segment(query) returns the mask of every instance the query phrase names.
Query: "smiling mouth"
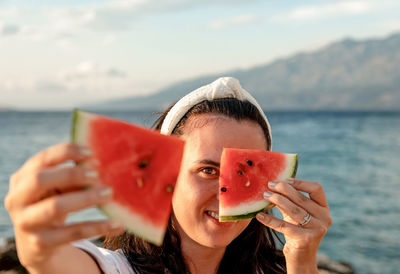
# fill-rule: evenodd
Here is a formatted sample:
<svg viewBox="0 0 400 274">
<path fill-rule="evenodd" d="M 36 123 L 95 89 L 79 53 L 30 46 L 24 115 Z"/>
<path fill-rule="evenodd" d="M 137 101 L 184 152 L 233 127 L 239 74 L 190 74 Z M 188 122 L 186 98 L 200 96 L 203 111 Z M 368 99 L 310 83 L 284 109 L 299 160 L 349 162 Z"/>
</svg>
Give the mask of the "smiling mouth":
<svg viewBox="0 0 400 274">
<path fill-rule="evenodd" d="M 206 214 L 217 220 L 219 220 L 219 216 L 218 213 L 211 211 L 206 211 Z"/>
</svg>

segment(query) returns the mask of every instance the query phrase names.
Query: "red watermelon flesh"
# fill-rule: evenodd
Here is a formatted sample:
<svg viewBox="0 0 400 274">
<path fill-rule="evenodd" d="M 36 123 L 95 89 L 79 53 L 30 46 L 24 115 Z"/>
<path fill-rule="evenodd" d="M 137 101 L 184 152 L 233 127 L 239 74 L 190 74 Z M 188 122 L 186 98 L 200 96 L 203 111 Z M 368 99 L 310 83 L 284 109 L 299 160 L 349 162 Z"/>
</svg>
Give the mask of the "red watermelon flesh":
<svg viewBox="0 0 400 274">
<path fill-rule="evenodd" d="M 125 122 L 98 115 L 76 110 L 74 114 L 72 134 L 73 142 L 87 146 L 92 150 L 95 161 L 83 163 L 90 166 L 98 171 L 101 182 L 113 189 L 113 201 L 100 207 L 109 218 L 118 220 L 124 224 L 127 230 L 157 245 L 162 243 L 171 210 L 172 195 L 179 172 L 185 142 L 174 136 L 169 136 Z"/>
<path fill-rule="evenodd" d="M 250 150 L 244 149 L 224 148 L 221 159 L 219 198 L 219 221 L 232 221 L 242 219 L 253 218 L 258 212 L 268 210 L 274 206 L 263 198 L 263 193 L 269 190 L 268 185 L 268 181 L 284 180 L 295 176 L 297 169 L 297 154 L 291 154 L 260 150 Z"/>
</svg>

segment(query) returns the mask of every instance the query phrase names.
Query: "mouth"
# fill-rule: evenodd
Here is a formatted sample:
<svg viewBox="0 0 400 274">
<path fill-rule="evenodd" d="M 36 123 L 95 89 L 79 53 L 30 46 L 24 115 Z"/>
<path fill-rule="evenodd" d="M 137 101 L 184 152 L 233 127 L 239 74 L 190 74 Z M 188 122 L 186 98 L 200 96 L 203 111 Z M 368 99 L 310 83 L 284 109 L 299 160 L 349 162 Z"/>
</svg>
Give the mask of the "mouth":
<svg viewBox="0 0 400 274">
<path fill-rule="evenodd" d="M 219 214 L 215 211 L 208 210 L 204 212 L 206 213 L 205 214 L 211 219 L 212 223 L 216 224 L 219 227 L 229 228 L 230 227 L 234 225 L 235 225 L 236 222 L 220 222 L 219 219 Z"/>
<path fill-rule="evenodd" d="M 219 220 L 219 216 L 217 212 L 216 214 L 216 212 L 207 210 L 206 213 L 207 215 L 213 218 L 218 221 Z"/>
</svg>

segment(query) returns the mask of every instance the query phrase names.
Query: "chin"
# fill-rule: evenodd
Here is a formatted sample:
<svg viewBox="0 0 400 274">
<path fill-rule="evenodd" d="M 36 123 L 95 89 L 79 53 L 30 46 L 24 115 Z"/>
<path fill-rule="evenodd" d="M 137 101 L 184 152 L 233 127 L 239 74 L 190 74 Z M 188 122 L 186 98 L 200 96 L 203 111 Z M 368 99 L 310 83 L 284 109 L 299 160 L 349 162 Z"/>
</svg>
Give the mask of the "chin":
<svg viewBox="0 0 400 274">
<path fill-rule="evenodd" d="M 200 238 L 199 237 L 197 242 L 204 246 L 212 248 L 225 248 L 244 231 L 247 226 L 249 222 L 245 221 L 241 221 L 237 222 L 219 223 L 217 227 L 213 226 L 212 228 L 209 227 L 199 235 L 204 236 Z"/>
<path fill-rule="evenodd" d="M 201 245 L 211 248 L 226 248 L 234 239 L 235 238 L 221 237 L 213 237 L 200 242 Z"/>
<path fill-rule="evenodd" d="M 212 248 L 225 248 L 242 233 L 245 228 L 244 226 L 243 228 L 239 229 L 220 231 L 208 231 L 202 235 L 204 236 L 200 238 L 198 238 L 198 242 L 204 246 L 206 246 Z"/>
</svg>

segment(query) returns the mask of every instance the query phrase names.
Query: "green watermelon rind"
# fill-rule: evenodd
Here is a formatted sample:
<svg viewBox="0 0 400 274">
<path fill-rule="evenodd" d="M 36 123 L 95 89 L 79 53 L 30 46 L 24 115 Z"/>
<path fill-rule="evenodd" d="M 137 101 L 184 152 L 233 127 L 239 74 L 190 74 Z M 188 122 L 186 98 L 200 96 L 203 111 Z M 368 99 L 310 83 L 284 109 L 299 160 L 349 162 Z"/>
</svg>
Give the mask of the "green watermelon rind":
<svg viewBox="0 0 400 274">
<path fill-rule="evenodd" d="M 78 137 L 78 129 L 81 125 L 83 120 L 87 118 L 89 114 L 82 111 L 78 109 L 74 109 L 73 112 L 72 118 L 71 137 L 72 142 L 77 144 L 80 145 L 86 145 L 86 143 L 81 140 L 83 139 Z M 103 206 L 97 206 L 97 207 L 103 214 L 109 218 L 113 218 L 107 212 L 107 210 L 104 210 Z M 83 163 L 81 162 L 76 162 L 76 165 L 80 165 Z M 88 187 L 83 188 L 87 190 Z"/>
<path fill-rule="evenodd" d="M 97 207 L 101 213 L 111 220 L 119 220 L 117 221 L 125 220 L 123 223 L 127 231 L 133 233 L 138 236 L 156 245 L 160 246 L 164 240 L 165 230 L 160 230 L 156 231 L 151 227 L 155 227 L 151 223 L 143 219 L 139 221 L 133 222 L 126 220 L 132 219 L 137 219 L 141 216 L 130 211 L 129 214 L 129 219 L 127 216 L 129 210 L 115 203 L 111 202 L 106 204 L 97 206 Z M 84 124 L 96 115 L 87 113 L 78 109 L 74 109 L 72 117 L 71 138 L 72 142 L 81 145 L 87 145 L 87 142 L 85 142 L 86 135 L 80 135 L 79 130 L 80 127 L 85 127 Z M 81 162 L 77 162 L 76 165 L 81 165 Z M 126 215 L 122 217 L 121 215 Z"/>
<path fill-rule="evenodd" d="M 78 109 L 74 109 L 72 119 L 71 136 L 72 142 L 75 143 L 76 143 L 76 136 L 77 126 L 76 126 L 78 122 L 79 116 L 79 111 Z"/>
<path fill-rule="evenodd" d="M 265 212 L 265 213 L 274 207 L 275 207 L 275 204 L 271 203 L 270 202 L 267 206 L 262 208 L 245 214 L 237 215 L 219 215 L 219 221 L 222 222 L 226 222 L 237 221 L 241 220 L 254 218 L 260 212 Z M 298 164 L 298 155 L 296 154 L 288 154 L 288 156 L 292 156 L 293 158 L 291 159 L 292 163 L 294 160 L 294 164 L 287 178 L 295 178 L 297 172 Z"/>
<path fill-rule="evenodd" d="M 138 213 L 136 213 L 121 205 L 113 202 L 111 202 L 98 207 L 108 218 L 120 221 L 123 220 L 123 224 L 124 224 L 127 231 L 136 235 L 158 246 L 160 246 L 163 242 L 166 230 L 166 228 L 155 225 L 151 223 L 151 221 L 145 219 Z"/>
<path fill-rule="evenodd" d="M 84 130 L 80 131 L 79 132 L 79 128 L 85 128 L 87 123 L 88 125 L 90 121 L 90 120 L 96 117 L 96 115 L 82 111 L 78 109 L 74 109 L 72 119 L 71 134 L 71 138 L 72 142 L 81 145 L 87 146 L 88 142 L 86 141 L 87 137 L 87 135 L 81 134 L 85 132 Z"/>
<path fill-rule="evenodd" d="M 247 214 L 231 216 L 219 216 L 219 221 L 222 222 L 228 222 L 241 220 L 254 218 L 259 212 L 267 212 L 275 206 L 275 204 L 270 203 L 270 204 L 263 208 L 259 210 L 251 212 Z"/>
<path fill-rule="evenodd" d="M 298 154 L 295 154 L 294 158 L 295 162 L 295 164 L 292 170 L 291 174 L 289 178 L 295 178 L 296 174 L 297 174 L 298 162 Z"/>
</svg>

